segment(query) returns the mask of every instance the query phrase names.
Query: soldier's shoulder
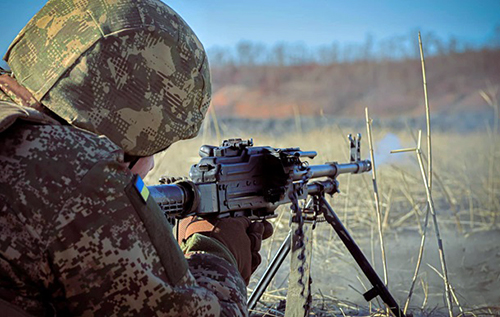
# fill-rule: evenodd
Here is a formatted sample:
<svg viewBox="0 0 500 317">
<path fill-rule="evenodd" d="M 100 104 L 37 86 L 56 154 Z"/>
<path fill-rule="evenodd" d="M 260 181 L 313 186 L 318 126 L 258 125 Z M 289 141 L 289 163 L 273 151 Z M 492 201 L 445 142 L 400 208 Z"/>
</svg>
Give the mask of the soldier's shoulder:
<svg viewBox="0 0 500 317">
<path fill-rule="evenodd" d="M 47 125 L 35 124 L 24 122 L 20 122 L 0 134 L 1 156 L 8 156 L 11 160 L 16 160 L 40 162 L 40 164 L 59 163 L 58 168 L 62 165 L 83 164 L 91 164 L 103 159 L 114 158 L 120 159 L 123 155 L 121 149 L 104 136 L 100 136 L 68 125 Z"/>
<path fill-rule="evenodd" d="M 16 197 L 20 192 L 24 192 L 32 188 L 44 189 L 39 194 L 45 196 L 62 196 L 64 191 L 70 190 L 79 183 L 88 172 L 99 162 L 112 162 L 109 164 L 118 164 L 123 161 L 123 153 L 120 148 L 106 138 L 70 126 L 60 125 L 44 125 L 20 122 L 0 133 L 0 168 L 4 171 L 0 176 L 0 184 L 5 196 Z"/>
</svg>

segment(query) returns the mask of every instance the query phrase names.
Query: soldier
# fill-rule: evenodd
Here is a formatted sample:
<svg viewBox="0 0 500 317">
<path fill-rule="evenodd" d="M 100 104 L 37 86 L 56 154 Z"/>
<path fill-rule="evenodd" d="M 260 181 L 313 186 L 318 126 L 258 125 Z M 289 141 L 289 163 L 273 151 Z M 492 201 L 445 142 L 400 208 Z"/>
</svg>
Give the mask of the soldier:
<svg viewBox="0 0 500 317">
<path fill-rule="evenodd" d="M 10 316 L 220 316 L 247 316 L 245 284 L 260 261 L 258 253 L 263 235 L 269 236 L 268 224 L 252 223 L 246 218 L 234 218 L 213 223 L 189 220 L 182 222 L 182 252 L 159 208 L 145 190 L 141 179 L 154 165 L 152 155 L 167 148 L 175 141 L 195 136 L 209 104 L 211 93 L 208 65 L 203 47 L 189 26 L 171 9 L 158 0 L 51 0 L 34 17 L 11 44 L 5 58 L 13 73 L 0 75 L 0 310 Z"/>
</svg>

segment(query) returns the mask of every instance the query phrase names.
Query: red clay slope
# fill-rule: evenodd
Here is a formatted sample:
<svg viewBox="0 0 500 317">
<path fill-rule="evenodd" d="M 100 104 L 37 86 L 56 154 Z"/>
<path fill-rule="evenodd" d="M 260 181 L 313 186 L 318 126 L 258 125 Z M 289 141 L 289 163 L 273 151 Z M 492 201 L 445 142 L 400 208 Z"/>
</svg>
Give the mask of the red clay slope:
<svg viewBox="0 0 500 317">
<path fill-rule="evenodd" d="M 364 108 L 368 106 L 372 114 L 382 117 L 391 117 L 403 115 L 420 115 L 423 111 L 423 92 L 420 60 L 376 62 L 372 61 L 327 65 L 275 66 L 227 66 L 212 69 L 214 88 L 213 104 L 219 116 L 231 116 L 251 118 L 283 118 L 293 116 L 297 113 L 301 115 L 319 115 L 323 114 L 360 117 L 364 115 Z M 500 50 L 483 50 L 426 58 L 427 79 L 430 102 L 433 111 L 455 112 L 481 110 L 489 108 L 479 94 L 479 90 L 489 86 L 500 87 Z"/>
</svg>

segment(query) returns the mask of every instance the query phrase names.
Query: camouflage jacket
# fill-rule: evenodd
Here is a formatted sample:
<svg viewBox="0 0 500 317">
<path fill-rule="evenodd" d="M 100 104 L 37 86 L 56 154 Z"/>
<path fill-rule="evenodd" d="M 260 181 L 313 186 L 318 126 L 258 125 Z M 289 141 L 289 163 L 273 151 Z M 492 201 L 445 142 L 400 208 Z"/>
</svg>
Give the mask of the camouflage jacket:
<svg viewBox="0 0 500 317">
<path fill-rule="evenodd" d="M 246 289 L 242 279 L 223 246 L 210 238 L 195 236 L 183 254 L 172 235 L 171 229 L 150 197 L 142 197 L 134 184 L 134 177 L 128 169 L 122 167 L 123 152 L 106 138 L 73 127 L 52 122 L 39 112 L 5 101 L 7 96 L 0 97 L 0 132 L 2 117 L 11 123 L 0 135 L 0 298 L 21 308 L 35 316 L 61 315 L 94 316 L 247 316 Z M 39 115 L 40 120 L 29 120 Z"/>
</svg>

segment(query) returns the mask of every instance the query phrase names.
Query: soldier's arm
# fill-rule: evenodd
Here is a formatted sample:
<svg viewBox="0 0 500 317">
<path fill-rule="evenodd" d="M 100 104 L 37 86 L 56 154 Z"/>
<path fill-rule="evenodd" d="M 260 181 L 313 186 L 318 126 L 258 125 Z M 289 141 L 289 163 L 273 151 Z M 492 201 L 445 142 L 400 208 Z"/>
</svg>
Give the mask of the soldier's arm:
<svg viewBox="0 0 500 317">
<path fill-rule="evenodd" d="M 117 162 L 111 160 L 97 163 L 67 199 L 56 223 L 57 237 L 48 248 L 53 261 L 52 269 L 63 289 L 67 308 L 71 314 L 78 315 L 90 314 L 107 316 L 120 315 L 152 316 L 157 315 L 186 316 L 246 316 L 246 290 L 243 281 L 226 250 L 214 241 L 206 240 L 204 246 L 212 245 L 211 249 L 190 252 L 186 261 L 161 213 L 145 192 L 138 189 L 129 172 L 123 170 Z"/>
</svg>

